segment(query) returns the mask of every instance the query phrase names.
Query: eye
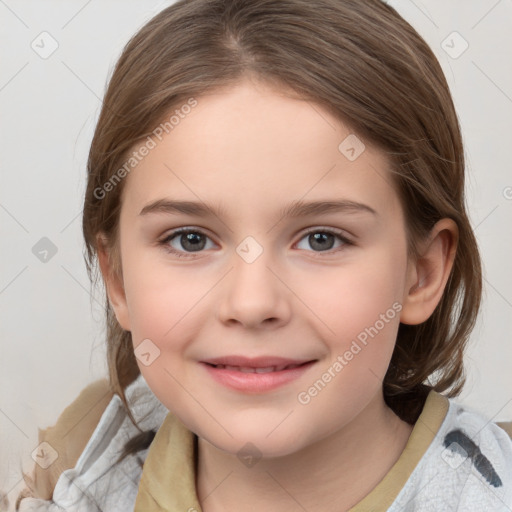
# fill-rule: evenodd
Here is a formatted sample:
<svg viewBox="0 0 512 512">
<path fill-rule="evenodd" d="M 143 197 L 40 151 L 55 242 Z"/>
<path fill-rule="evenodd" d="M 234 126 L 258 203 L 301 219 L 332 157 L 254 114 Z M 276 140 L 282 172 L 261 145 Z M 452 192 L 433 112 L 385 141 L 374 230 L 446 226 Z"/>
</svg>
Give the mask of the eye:
<svg viewBox="0 0 512 512">
<path fill-rule="evenodd" d="M 336 240 L 342 242 L 337 246 L 342 248 L 348 245 L 353 245 L 352 242 L 339 231 L 337 230 L 318 228 L 315 229 L 308 231 L 301 240 L 307 239 L 307 243 L 315 250 L 312 252 L 325 252 L 330 251 L 330 253 L 339 251 L 331 251 Z"/>
<path fill-rule="evenodd" d="M 210 239 L 206 234 L 199 230 L 187 228 L 182 228 L 172 232 L 169 235 L 159 242 L 168 252 L 175 254 L 179 257 L 195 257 L 193 256 L 188 256 L 187 253 L 199 252 L 205 249 L 206 241 Z"/>
<path fill-rule="evenodd" d="M 179 257 L 195 257 L 192 253 L 197 253 L 213 247 L 207 247 L 207 242 L 211 240 L 205 233 L 197 229 L 187 228 L 180 228 L 171 233 L 159 242 L 167 252 L 177 255 Z M 315 228 L 305 233 L 297 245 L 299 245 L 302 240 L 307 239 L 307 243 L 314 249 L 313 252 L 326 252 L 330 253 L 339 251 L 332 251 L 334 245 L 337 239 L 339 242 L 338 249 L 354 244 L 338 230 L 318 228 Z"/>
</svg>

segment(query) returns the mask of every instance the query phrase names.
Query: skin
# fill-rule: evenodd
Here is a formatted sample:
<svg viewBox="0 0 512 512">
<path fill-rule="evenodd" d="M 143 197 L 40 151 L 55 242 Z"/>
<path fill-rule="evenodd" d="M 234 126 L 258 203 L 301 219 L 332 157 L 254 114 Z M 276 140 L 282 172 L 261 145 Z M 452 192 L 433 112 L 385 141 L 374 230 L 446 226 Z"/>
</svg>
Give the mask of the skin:
<svg viewBox="0 0 512 512">
<path fill-rule="evenodd" d="M 138 361 L 141 372 L 158 399 L 200 437 L 196 487 L 204 512 L 245 509 L 250 511 L 347 510 L 368 494 L 396 462 L 409 438 L 412 426 L 400 420 L 383 402 L 382 383 L 394 348 L 399 322 L 414 324 L 426 321 L 439 301 L 453 263 L 457 238 L 456 224 L 445 218 L 420 245 L 420 258 L 408 258 L 405 223 L 399 198 L 391 183 L 386 155 L 365 142 L 367 148 L 352 162 L 337 147 L 351 132 L 350 128 L 318 106 L 297 98 L 284 89 L 278 90 L 247 79 L 234 86 L 199 97 L 197 106 L 126 176 L 120 218 L 120 247 L 122 276 L 111 275 L 106 250 L 100 246 L 99 257 L 110 300 L 121 326 L 132 333 L 134 348 L 148 338 L 161 352 L 148 367 Z M 318 361 L 297 379 L 272 391 L 257 393 L 238 392 L 214 381 L 198 361 L 222 355 L 270 355 Z M 365 329 L 372 325 L 395 304 L 402 308 L 306 405 L 298 401 L 298 394 L 308 390 Z M 305 201 L 346 199 L 367 205 L 376 212 L 346 211 L 317 214 L 299 218 L 281 218 L 280 209 L 299 198 Z M 139 215 L 144 206 L 163 198 L 197 201 L 222 207 L 222 213 L 205 217 L 164 212 Z M 185 256 L 169 253 L 159 242 L 179 227 L 194 228 L 205 235 L 200 252 L 194 252 L 180 234 L 166 244 Z M 250 235 L 264 251 L 249 264 L 235 250 Z M 248 441 L 255 445 L 262 458 L 252 467 L 246 467 L 236 455 Z M 311 227 L 317 234 L 338 229 L 351 243 L 330 236 L 321 251 L 306 233 Z"/>
</svg>

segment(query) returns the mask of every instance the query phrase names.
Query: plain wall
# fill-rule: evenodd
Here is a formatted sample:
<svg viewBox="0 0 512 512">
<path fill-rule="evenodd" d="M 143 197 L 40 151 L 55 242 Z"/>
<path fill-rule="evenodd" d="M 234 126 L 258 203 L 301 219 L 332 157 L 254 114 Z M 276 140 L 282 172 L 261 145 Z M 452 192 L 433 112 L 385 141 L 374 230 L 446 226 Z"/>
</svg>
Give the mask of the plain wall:
<svg viewBox="0 0 512 512">
<path fill-rule="evenodd" d="M 123 0 L 105 1 L 8 0 L 0 3 L 0 89 L 1 125 L 0 152 L 1 174 L 0 197 L 1 254 L 0 269 L 0 489 L 13 498 L 21 488 L 19 467 L 29 468 L 33 462 L 30 455 L 37 445 L 37 430 L 53 424 L 60 413 L 88 383 L 106 375 L 101 289 L 92 294 L 82 255 L 81 215 L 87 154 L 107 80 L 124 44 L 139 27 L 170 2 Z M 512 30 L 512 3 L 508 1 L 467 0 L 398 0 L 390 2 L 419 32 L 436 52 L 448 79 L 461 122 L 466 147 L 468 178 L 467 191 L 470 213 L 484 260 L 485 290 L 483 308 L 466 357 L 468 380 L 460 401 L 485 413 L 492 421 L 512 420 L 512 342 L 512 276 L 511 267 L 512 175 L 510 169 L 512 121 Z M 39 45 L 39 52 L 51 50 L 52 39 L 39 35 L 46 30 L 59 45 L 53 54 L 43 59 L 30 45 Z M 34 254 L 48 249 L 48 261 L 43 262 Z M 465 39 L 469 46 L 459 57 Z"/>
</svg>

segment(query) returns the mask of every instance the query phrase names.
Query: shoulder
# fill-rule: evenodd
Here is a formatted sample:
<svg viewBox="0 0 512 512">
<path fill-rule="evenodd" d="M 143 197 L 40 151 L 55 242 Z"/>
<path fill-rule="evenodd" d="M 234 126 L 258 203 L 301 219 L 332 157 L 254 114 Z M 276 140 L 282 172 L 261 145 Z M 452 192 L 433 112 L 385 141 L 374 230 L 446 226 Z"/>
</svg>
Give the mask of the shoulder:
<svg viewBox="0 0 512 512">
<path fill-rule="evenodd" d="M 26 487 L 19 496 L 17 502 L 25 496 L 30 496 L 45 499 L 50 499 L 59 476 L 65 470 L 74 466 L 97 425 L 104 411 L 111 400 L 113 395 L 107 379 L 100 379 L 90 384 L 83 389 L 74 401 L 65 408 L 58 418 L 55 424 L 45 429 L 38 429 L 38 438 L 39 444 L 44 442 L 48 443 L 58 456 L 54 463 L 44 469 L 39 464 L 34 464 L 31 474 L 25 477 Z"/>
<path fill-rule="evenodd" d="M 50 512 L 63 509 L 70 512 L 76 512 L 89 509 L 92 505 L 91 500 L 103 510 L 116 511 L 125 511 L 131 508 L 135 499 L 138 482 L 147 450 L 135 453 L 117 462 L 128 440 L 132 439 L 142 431 L 157 430 L 168 411 L 156 398 L 149 388 L 141 375 L 125 389 L 125 394 L 132 414 L 138 426 L 135 426 L 129 417 L 126 408 L 117 394 L 110 394 L 111 398 L 101 415 L 78 458 L 72 466 L 61 472 L 52 490 L 51 501 L 46 501 L 41 497 L 22 499 L 20 511 L 44 510 Z"/>
<path fill-rule="evenodd" d="M 460 445 L 466 444 L 469 457 L 472 451 L 486 449 L 490 456 L 494 456 L 497 460 L 503 455 L 512 466 L 512 422 L 506 422 L 496 423 L 482 413 L 471 407 L 450 400 L 450 408 L 444 425 L 446 432 L 443 440 L 443 444 L 446 448 L 450 442 L 456 442 Z M 467 441 L 471 439 L 471 444 Z"/>
<path fill-rule="evenodd" d="M 509 433 L 478 411 L 450 399 L 445 399 L 448 404 L 445 416 L 432 441 L 399 495 L 391 511 L 398 510 L 407 504 L 418 511 L 429 510 L 509 510 L 512 506 L 512 440 Z"/>
</svg>

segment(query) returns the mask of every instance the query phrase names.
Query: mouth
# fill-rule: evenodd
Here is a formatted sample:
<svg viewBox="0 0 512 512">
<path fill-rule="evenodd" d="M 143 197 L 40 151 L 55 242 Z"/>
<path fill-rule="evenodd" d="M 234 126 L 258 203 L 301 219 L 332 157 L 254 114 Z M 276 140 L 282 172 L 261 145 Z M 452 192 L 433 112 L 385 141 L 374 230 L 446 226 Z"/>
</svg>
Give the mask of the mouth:
<svg viewBox="0 0 512 512">
<path fill-rule="evenodd" d="M 218 364 L 204 363 L 217 369 L 223 369 L 231 371 L 236 371 L 244 373 L 256 373 L 260 374 L 274 372 L 278 372 L 299 367 L 309 363 L 308 361 L 304 363 L 296 364 L 291 364 L 275 366 L 262 367 L 240 366 Z"/>
<path fill-rule="evenodd" d="M 206 360 L 200 362 L 212 379 L 229 388 L 247 393 L 261 393 L 270 391 L 293 381 L 300 377 L 318 361 L 316 360 L 293 360 L 273 357 L 249 358 L 234 356 Z"/>
</svg>

